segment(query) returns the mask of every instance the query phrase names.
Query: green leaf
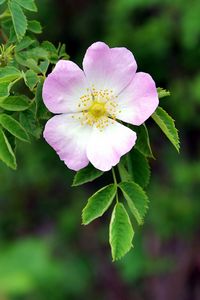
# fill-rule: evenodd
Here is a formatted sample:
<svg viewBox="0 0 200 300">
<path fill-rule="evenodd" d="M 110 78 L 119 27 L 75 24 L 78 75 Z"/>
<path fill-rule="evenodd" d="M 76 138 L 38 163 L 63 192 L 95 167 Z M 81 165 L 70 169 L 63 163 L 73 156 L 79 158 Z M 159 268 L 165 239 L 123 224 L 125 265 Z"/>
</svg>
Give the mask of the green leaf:
<svg viewBox="0 0 200 300">
<path fill-rule="evenodd" d="M 21 72 L 17 69 L 13 67 L 7 66 L 6 67 L 0 68 L 0 83 L 3 82 L 9 82 L 13 81 L 22 77 L 22 76 Z"/>
<path fill-rule="evenodd" d="M 10 116 L 5 114 L 1 114 L 0 117 L 0 123 L 6 130 L 19 139 L 26 142 L 29 142 L 29 138 L 27 133 L 25 129 L 24 129 L 20 123 Z"/>
<path fill-rule="evenodd" d="M 57 62 L 59 58 L 58 55 L 58 51 L 55 46 L 51 43 L 47 41 L 44 41 L 41 45 L 43 49 L 45 49 L 48 53 L 48 59 L 49 59 L 51 63 L 55 63 Z"/>
<path fill-rule="evenodd" d="M 25 83 L 29 88 L 32 91 L 36 85 L 38 81 L 39 80 L 37 75 L 34 71 L 30 70 L 28 70 L 25 74 Z"/>
<path fill-rule="evenodd" d="M 121 258 L 131 249 L 132 245 L 132 241 L 134 236 L 134 232 L 128 215 L 122 203 L 117 203 L 114 208 L 112 215 L 110 224 L 109 229 L 109 242 L 110 242 L 113 261 L 117 260 Z"/>
<path fill-rule="evenodd" d="M 48 69 L 50 63 L 49 60 L 43 60 L 45 61 L 41 61 L 39 65 L 39 69 L 40 68 L 42 73 L 45 75 Z"/>
<path fill-rule="evenodd" d="M 30 59 L 34 58 L 35 61 L 37 61 L 41 59 L 48 59 L 48 51 L 47 51 L 41 47 L 36 47 L 31 49 L 27 51 L 26 52 L 26 58 L 32 58 Z"/>
<path fill-rule="evenodd" d="M 0 0 L 0 5 L 4 3 L 6 1 L 4 0 Z"/>
<path fill-rule="evenodd" d="M 37 7 L 35 3 L 35 0 L 14 0 L 15 2 L 19 4 L 19 5 L 25 9 L 29 10 L 30 11 L 37 12 Z"/>
<path fill-rule="evenodd" d="M 29 98 L 23 95 L 19 95 L 21 96 L 12 96 L 8 97 L 2 101 L 0 101 L 0 107 L 6 110 L 11 111 L 23 111 L 27 109 L 29 107 L 30 103 Z"/>
<path fill-rule="evenodd" d="M 39 139 L 41 135 L 42 131 L 42 128 L 38 121 L 38 120 L 35 119 L 35 115 L 34 111 L 33 111 L 29 109 L 23 112 L 21 112 L 19 117 L 21 125 L 26 129 L 26 131 L 37 139 Z"/>
<path fill-rule="evenodd" d="M 25 53 L 15 53 L 15 58 L 18 63 L 23 66 L 25 66 L 30 69 L 34 71 L 35 72 L 40 74 L 41 72 L 41 71 L 37 63 L 37 61 L 36 61 L 32 58 L 27 58 L 25 55 Z"/>
<path fill-rule="evenodd" d="M 10 17 L 8 18 L 4 18 L 1 20 L 1 24 L 2 30 L 6 33 L 4 34 L 9 34 L 12 27 L 14 31 L 14 29 L 12 25 L 13 25 L 11 18 Z M 9 15 L 11 13 L 7 10 L 3 12 L 7 14 Z"/>
<path fill-rule="evenodd" d="M 66 45 L 64 44 L 59 43 L 58 50 L 57 48 L 59 59 L 63 59 L 68 60 L 69 58 L 69 56 L 66 52 Z"/>
<path fill-rule="evenodd" d="M 28 36 L 25 36 L 18 44 L 15 49 L 17 52 L 23 50 L 27 48 L 35 42 L 36 41 L 32 39 Z"/>
<path fill-rule="evenodd" d="M 118 168 L 121 180 L 124 181 L 134 181 L 140 185 L 140 186 L 145 187 L 148 185 L 150 178 L 150 167 L 148 161 L 148 159 L 140 152 L 136 149 L 134 148 L 128 155 L 121 159 L 119 165 L 118 163 Z"/>
<path fill-rule="evenodd" d="M 14 153 L 16 152 L 17 145 L 16 141 L 16 137 L 11 134 L 8 132 L 6 132 L 6 136 L 11 147 Z"/>
<path fill-rule="evenodd" d="M 139 225 L 141 225 L 143 224 L 143 220 L 148 208 L 148 197 L 140 186 L 134 182 L 121 182 L 119 185 L 120 189 L 121 189 L 124 196 L 127 201 L 129 207 L 132 213 L 136 219 Z"/>
<path fill-rule="evenodd" d="M 7 138 L 4 133 L 2 129 L 0 127 L 0 160 L 1 160 L 9 167 L 13 169 L 16 169 L 17 165 L 16 163 L 16 159 L 13 151 L 9 143 Z"/>
<path fill-rule="evenodd" d="M 16 35 L 15 30 L 13 26 L 13 24 L 12 19 L 9 18 L 8 22 L 9 26 L 9 30 L 7 30 L 8 33 L 9 31 L 9 36 L 7 44 L 9 45 L 7 46 L 11 46 L 17 44 L 19 42 Z M 5 32 L 6 33 L 6 29 Z"/>
<path fill-rule="evenodd" d="M 104 174 L 103 173 L 103 172 L 93 167 L 93 165 L 89 164 L 88 166 L 84 168 L 77 172 L 75 176 L 74 177 L 72 186 L 78 186 L 88 182 L 90 182 L 99 177 Z"/>
<path fill-rule="evenodd" d="M 9 1 L 8 4 L 9 11 L 10 11 L 13 24 L 18 41 L 19 41 L 22 39 L 26 32 L 27 28 L 27 20 L 25 15 L 23 11 L 19 5 L 15 2 L 13 1 Z M 25 2 L 27 1 L 22 1 Z"/>
<path fill-rule="evenodd" d="M 136 149 L 133 149 L 131 152 L 131 157 L 132 167 L 133 177 L 134 181 L 140 185 L 141 187 L 145 187 L 148 185 L 150 178 L 150 169 L 148 161 L 148 159 Z"/>
<path fill-rule="evenodd" d="M 19 80 L 22 76 L 21 72 L 16 69 L 17 68 L 6 66 L 8 67 L 0 68 L 0 101 L 2 101 L 2 98 L 5 98 L 9 96 L 11 87 L 15 84 L 15 82 Z"/>
<path fill-rule="evenodd" d="M 88 200 L 87 204 L 83 210 L 82 215 L 82 221 L 85 226 L 95 219 L 103 215 L 104 213 L 108 208 L 111 204 L 115 196 L 117 189 L 116 185 L 112 184 L 109 185 L 104 187 L 91 196 Z"/>
<path fill-rule="evenodd" d="M 170 91 L 167 90 L 159 87 L 157 89 L 158 95 L 160 99 L 167 96 L 170 96 Z"/>
<path fill-rule="evenodd" d="M 38 34 L 42 33 L 42 27 L 40 23 L 41 22 L 39 22 L 35 20 L 31 20 L 33 21 L 28 21 L 28 30 L 36 34 Z"/>
<path fill-rule="evenodd" d="M 35 113 L 37 118 L 40 119 L 46 120 L 50 118 L 51 115 L 44 104 L 42 96 L 43 81 L 41 80 L 40 80 L 37 86 L 35 97 L 35 105 L 36 105 L 35 109 Z"/>
<path fill-rule="evenodd" d="M 42 47 L 43 48 L 47 51 L 52 54 L 57 54 L 57 49 L 56 48 L 51 42 L 47 41 L 43 41 L 41 45 Z"/>
<path fill-rule="evenodd" d="M 119 161 L 121 162 L 118 164 L 118 168 L 121 180 L 124 181 L 132 181 L 133 179 L 131 175 L 131 173 L 130 175 L 125 166 L 125 164 L 123 158 Z"/>
<path fill-rule="evenodd" d="M 37 64 L 37 63 L 34 59 L 30 58 L 26 60 L 25 65 L 32 70 L 37 73 L 41 73 L 41 71 L 38 65 Z"/>
<path fill-rule="evenodd" d="M 174 121 L 165 110 L 160 107 L 158 107 L 152 116 L 153 119 L 161 129 L 174 146 L 179 153 L 180 144 L 179 146 L 179 139 L 178 132 L 175 126 L 175 122 Z"/>
<path fill-rule="evenodd" d="M 11 89 L 12 83 L 10 82 L 0 82 L 0 101 L 5 98 L 9 96 L 10 92 L 10 87 Z"/>
<path fill-rule="evenodd" d="M 143 155 L 152 158 L 154 158 L 150 144 L 150 141 L 148 132 L 147 128 L 144 124 L 138 127 L 134 127 L 134 132 L 135 130 L 137 134 L 137 138 L 135 148 L 140 151 Z"/>
</svg>

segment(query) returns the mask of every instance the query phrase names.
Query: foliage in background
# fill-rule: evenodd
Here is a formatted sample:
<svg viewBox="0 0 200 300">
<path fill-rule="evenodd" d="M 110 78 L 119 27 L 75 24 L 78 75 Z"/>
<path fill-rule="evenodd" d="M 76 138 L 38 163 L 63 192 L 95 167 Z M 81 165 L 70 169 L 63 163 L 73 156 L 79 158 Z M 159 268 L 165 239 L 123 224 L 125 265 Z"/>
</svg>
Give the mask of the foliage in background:
<svg viewBox="0 0 200 300">
<path fill-rule="evenodd" d="M 38 21 L 27 18 L 27 11 L 36 12 L 37 8 L 33 0 L 23 1 L 25 0 L 10 0 L 8 1 L 1 1 L 2 6 L 1 8 L 2 12 L 0 16 L 1 26 L 1 36 L 2 44 L 0 50 L 0 107 L 1 111 L 0 118 L 0 139 L 1 143 L 0 152 L 0 159 L 12 169 L 16 169 L 17 165 L 15 153 L 16 144 L 18 140 L 29 142 L 31 136 L 38 138 L 41 136 L 43 126 L 42 122 L 50 117 L 44 106 L 42 100 L 42 87 L 45 76 L 50 64 L 52 65 L 62 58 L 67 59 L 68 57 L 65 51 L 65 47 L 61 44 L 56 48 L 54 45 L 47 41 L 40 43 L 35 35 L 42 33 L 42 26 Z"/>
</svg>

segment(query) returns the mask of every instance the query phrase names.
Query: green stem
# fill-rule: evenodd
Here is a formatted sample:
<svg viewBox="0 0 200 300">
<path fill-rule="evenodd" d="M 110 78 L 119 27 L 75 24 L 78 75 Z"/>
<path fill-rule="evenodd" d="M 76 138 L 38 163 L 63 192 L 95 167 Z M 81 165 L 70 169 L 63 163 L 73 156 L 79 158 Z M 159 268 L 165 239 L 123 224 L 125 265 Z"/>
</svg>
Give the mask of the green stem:
<svg viewBox="0 0 200 300">
<path fill-rule="evenodd" d="M 112 168 L 112 172 L 114 183 L 116 186 L 117 189 L 117 184 L 118 186 L 116 176 L 114 168 Z M 118 191 L 116 191 L 116 202 L 118 203 L 119 202 L 118 195 Z"/>
<path fill-rule="evenodd" d="M 117 186 L 117 181 L 114 168 L 112 168 L 112 173 L 115 186 L 116 184 Z"/>
</svg>

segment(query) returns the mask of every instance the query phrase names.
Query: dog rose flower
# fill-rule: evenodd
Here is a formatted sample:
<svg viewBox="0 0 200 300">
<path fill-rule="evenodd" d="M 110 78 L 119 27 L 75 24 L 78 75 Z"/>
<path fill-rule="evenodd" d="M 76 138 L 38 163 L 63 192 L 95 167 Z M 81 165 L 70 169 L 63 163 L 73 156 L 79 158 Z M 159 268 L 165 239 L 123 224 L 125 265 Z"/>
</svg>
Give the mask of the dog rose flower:
<svg viewBox="0 0 200 300">
<path fill-rule="evenodd" d="M 121 156 L 129 152 L 136 142 L 136 133 L 123 124 L 122 121 L 128 123 L 139 126 L 147 119 L 148 119 L 158 106 L 158 96 L 154 80 L 149 74 L 141 72 L 136 73 L 137 65 L 133 55 L 127 48 L 109 48 L 104 42 L 96 42 L 87 49 L 83 62 L 83 72 L 77 65 L 71 61 L 60 60 L 44 82 L 43 93 L 43 99 L 48 110 L 57 115 L 51 118 L 46 124 L 44 131 L 44 138 L 55 150 L 59 156 L 69 168 L 77 171 L 87 166 L 90 161 L 97 169 L 104 171 L 108 171 L 119 162 Z"/>
</svg>

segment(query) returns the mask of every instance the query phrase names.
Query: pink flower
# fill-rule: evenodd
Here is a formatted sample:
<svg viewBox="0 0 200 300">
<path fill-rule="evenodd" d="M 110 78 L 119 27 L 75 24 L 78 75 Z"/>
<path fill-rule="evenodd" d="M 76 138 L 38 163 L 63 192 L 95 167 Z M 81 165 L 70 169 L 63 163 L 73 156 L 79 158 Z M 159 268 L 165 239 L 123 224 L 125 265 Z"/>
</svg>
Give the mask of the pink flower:
<svg viewBox="0 0 200 300">
<path fill-rule="evenodd" d="M 127 48 L 109 48 L 104 42 L 96 42 L 87 49 L 83 62 L 83 72 L 77 65 L 71 61 L 60 60 L 44 82 L 43 93 L 43 99 L 46 106 L 53 113 L 58 114 L 50 119 L 45 126 L 44 137 L 49 144 L 53 147 L 59 156 L 69 168 L 76 171 L 87 166 L 90 161 L 97 169 L 104 171 L 109 170 L 119 162 L 121 156 L 129 152 L 136 142 L 136 133 L 124 125 L 120 121 L 136 125 L 141 125 L 154 112 L 158 105 L 158 98 L 155 83 L 149 74 L 140 72 L 136 73 L 137 65 L 133 55 Z"/>
</svg>

